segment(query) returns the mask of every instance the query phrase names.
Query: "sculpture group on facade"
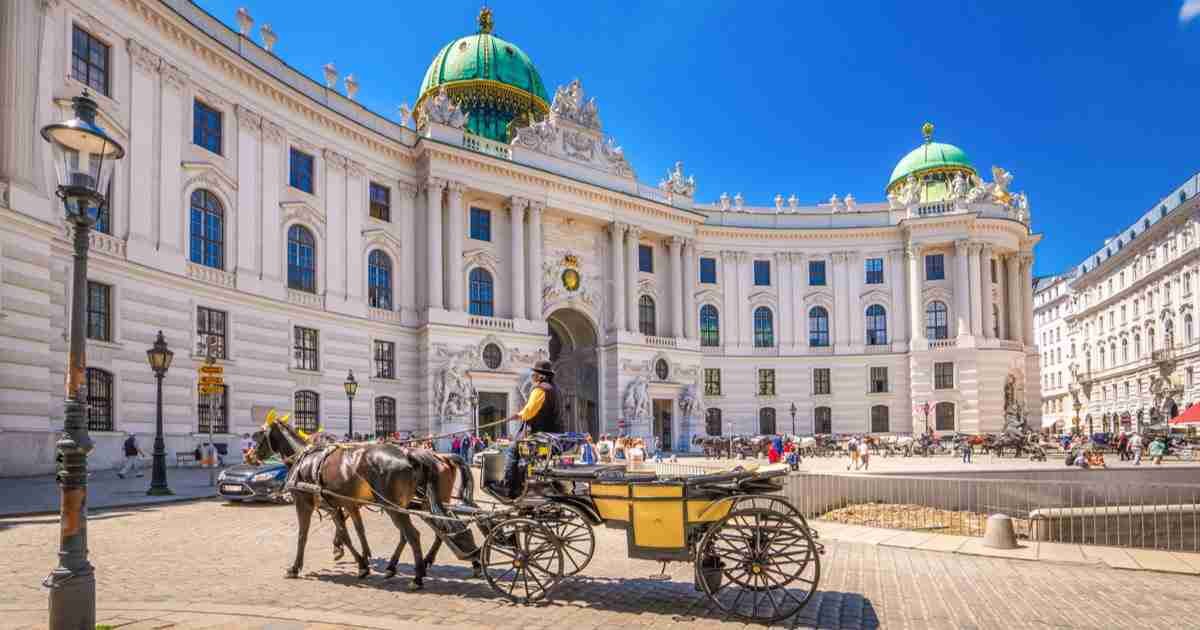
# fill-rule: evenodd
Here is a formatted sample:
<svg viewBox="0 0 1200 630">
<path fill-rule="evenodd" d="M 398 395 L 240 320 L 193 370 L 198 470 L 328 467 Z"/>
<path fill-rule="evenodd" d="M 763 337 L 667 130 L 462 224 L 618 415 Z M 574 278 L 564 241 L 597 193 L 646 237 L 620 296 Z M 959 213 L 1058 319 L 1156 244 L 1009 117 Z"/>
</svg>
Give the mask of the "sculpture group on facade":
<svg viewBox="0 0 1200 630">
<path fill-rule="evenodd" d="M 644 375 L 640 375 L 627 385 L 622 407 L 626 421 L 631 423 L 648 421 L 651 416 L 651 404 L 648 389 L 648 380 Z"/>
<path fill-rule="evenodd" d="M 416 119 L 418 130 L 422 129 L 430 122 L 445 125 L 455 129 L 463 129 L 468 121 L 469 114 L 451 99 L 447 93 L 446 89 L 443 85 L 434 97 L 421 104 L 420 111 L 416 113 Z M 402 119 L 413 114 L 405 105 L 401 107 Z"/>
<path fill-rule="evenodd" d="M 603 134 L 595 98 L 585 99 L 581 83 L 576 78 L 569 85 L 557 87 L 549 115 L 544 119 L 516 129 L 512 141 L 513 145 L 546 154 L 563 158 L 625 178 L 635 178 L 634 171 L 614 139 Z"/>
<path fill-rule="evenodd" d="M 696 186 L 695 180 L 693 176 L 684 176 L 681 161 L 676 161 L 673 169 L 668 170 L 666 178 L 659 183 L 659 188 L 669 195 L 677 195 L 689 198 L 693 197 Z"/>
</svg>

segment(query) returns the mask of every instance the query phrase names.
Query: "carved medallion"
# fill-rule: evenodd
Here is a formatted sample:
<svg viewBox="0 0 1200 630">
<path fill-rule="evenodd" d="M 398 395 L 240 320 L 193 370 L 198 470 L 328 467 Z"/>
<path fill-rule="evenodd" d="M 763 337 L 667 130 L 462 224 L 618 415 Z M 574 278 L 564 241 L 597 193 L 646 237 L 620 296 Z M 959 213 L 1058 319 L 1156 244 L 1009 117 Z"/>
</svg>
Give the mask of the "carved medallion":
<svg viewBox="0 0 1200 630">
<path fill-rule="evenodd" d="M 578 271 L 572 268 L 567 268 L 562 272 L 561 277 L 563 287 L 570 292 L 574 292 L 579 289 L 581 280 Z"/>
</svg>

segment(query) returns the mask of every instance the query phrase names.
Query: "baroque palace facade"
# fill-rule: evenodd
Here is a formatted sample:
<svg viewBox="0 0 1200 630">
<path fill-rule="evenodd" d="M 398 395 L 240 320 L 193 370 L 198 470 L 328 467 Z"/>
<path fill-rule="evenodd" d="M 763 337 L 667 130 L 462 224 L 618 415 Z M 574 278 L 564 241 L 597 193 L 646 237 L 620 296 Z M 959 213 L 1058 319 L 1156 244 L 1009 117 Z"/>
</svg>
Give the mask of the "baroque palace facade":
<svg viewBox="0 0 1200 630">
<path fill-rule="evenodd" d="M 1113 432 L 1158 426 L 1200 399 L 1200 385 L 1195 376 L 1200 367 L 1200 338 L 1196 327 L 1200 298 L 1200 210 L 1200 172 L 1184 181 L 1076 266 L 1061 275 L 1038 279 L 1035 300 L 1037 335 L 1042 366 L 1043 422 L 1062 431 Z"/>
<path fill-rule="evenodd" d="M 438 50 L 410 109 L 397 121 L 372 113 L 353 100 L 359 84 L 327 65 L 324 85 L 304 77 L 270 51 L 278 36 L 240 10 L 236 32 L 185 0 L 29 0 L 0 6 L 0 475 L 49 471 L 62 415 L 70 246 L 40 125 L 68 116 L 69 99 L 87 87 L 100 103 L 103 125 L 128 148 L 92 237 L 88 298 L 88 386 L 96 465 L 116 462 L 124 435 L 154 429 L 154 379 L 144 354 L 160 328 L 177 354 L 164 384 L 168 449 L 189 450 L 211 430 L 225 443 L 256 426 L 267 408 L 288 409 L 304 427 L 348 432 L 349 405 L 341 383 L 352 369 L 360 384 L 353 406 L 355 432 L 441 433 L 507 415 L 521 404 L 530 363 L 545 356 L 556 364 L 569 429 L 659 436 L 668 448 L 686 449 L 694 435 L 792 431 L 792 404 L 797 432 L 908 432 L 925 430 L 998 431 L 1006 408 L 1025 407 L 1037 423 L 1041 383 L 1033 326 L 1032 257 L 1036 242 L 1025 195 L 1009 191 L 1012 175 L 994 166 L 986 183 L 959 148 L 926 139 L 898 163 L 877 202 L 857 202 L 851 194 L 813 205 L 779 195 L 765 208 L 724 193 L 712 204 L 695 200 L 695 183 L 677 162 L 656 186 L 641 183 L 577 80 L 549 93 L 524 51 L 494 34 L 490 10 L 481 11 L 478 30 Z M 198 347 L 211 341 L 225 368 L 225 395 L 197 397 Z"/>
</svg>

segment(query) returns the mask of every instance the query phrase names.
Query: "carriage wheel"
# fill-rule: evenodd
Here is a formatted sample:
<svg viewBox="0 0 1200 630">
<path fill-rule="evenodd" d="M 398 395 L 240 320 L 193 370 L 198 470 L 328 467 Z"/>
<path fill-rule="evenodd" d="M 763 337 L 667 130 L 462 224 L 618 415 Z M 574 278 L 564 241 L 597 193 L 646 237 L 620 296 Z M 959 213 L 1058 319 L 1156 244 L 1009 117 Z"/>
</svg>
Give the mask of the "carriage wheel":
<svg viewBox="0 0 1200 630">
<path fill-rule="evenodd" d="M 531 519 L 516 518 L 504 521 L 493 528 L 486 539 L 480 553 L 483 574 L 489 585 L 499 594 L 517 603 L 526 604 L 541 600 L 563 577 L 563 553 L 557 537 L 549 528 Z"/>
<path fill-rule="evenodd" d="M 759 507 L 741 508 L 734 510 L 708 530 L 697 547 L 695 559 L 698 580 L 709 599 L 724 612 L 746 620 L 761 622 L 774 622 L 794 615 L 810 601 L 818 585 L 820 574 L 819 552 L 807 526 L 799 519 L 782 511 Z"/>
<path fill-rule="evenodd" d="M 564 576 L 570 576 L 579 573 L 591 562 L 595 547 L 595 537 L 592 525 L 582 512 L 576 507 L 560 503 L 550 503 L 537 508 L 534 513 L 534 519 L 547 527 L 558 537 L 564 556 Z"/>
</svg>

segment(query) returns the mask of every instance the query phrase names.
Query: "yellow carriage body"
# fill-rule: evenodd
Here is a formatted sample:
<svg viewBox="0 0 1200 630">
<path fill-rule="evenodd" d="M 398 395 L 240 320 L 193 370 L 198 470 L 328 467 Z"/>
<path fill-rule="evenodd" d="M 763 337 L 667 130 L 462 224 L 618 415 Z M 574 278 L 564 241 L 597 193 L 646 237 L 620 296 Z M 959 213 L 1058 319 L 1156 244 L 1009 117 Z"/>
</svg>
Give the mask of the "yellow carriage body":
<svg viewBox="0 0 1200 630">
<path fill-rule="evenodd" d="M 687 557 L 690 553 L 689 533 L 724 517 L 728 512 L 732 503 L 688 487 L 682 482 L 593 482 L 590 486 L 591 497 L 598 513 L 608 526 L 626 529 L 630 553 L 634 557 L 663 560 Z"/>
</svg>

